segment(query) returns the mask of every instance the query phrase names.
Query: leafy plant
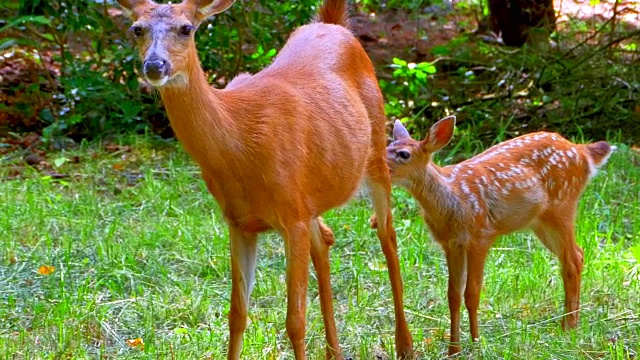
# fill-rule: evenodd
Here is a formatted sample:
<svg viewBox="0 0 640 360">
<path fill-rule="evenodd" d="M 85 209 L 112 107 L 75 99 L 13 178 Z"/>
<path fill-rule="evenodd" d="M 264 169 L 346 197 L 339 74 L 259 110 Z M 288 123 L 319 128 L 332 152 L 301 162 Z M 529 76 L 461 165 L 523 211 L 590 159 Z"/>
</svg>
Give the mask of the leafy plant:
<svg viewBox="0 0 640 360">
<path fill-rule="evenodd" d="M 37 91 L 37 99 L 46 99 L 45 106 L 36 107 L 34 103 L 25 103 L 24 113 L 34 112 L 29 108 L 35 108 L 45 140 L 64 134 L 81 137 L 124 130 L 144 128 L 144 119 L 158 112 L 159 106 L 155 105 L 150 93 L 140 91 L 132 48 L 124 45 L 125 27 L 118 16 L 108 14 L 112 6 L 106 2 L 100 3 L 77 0 L 54 1 L 22 0 L 17 11 L 17 19 L 6 24 L 1 30 L 8 35 L 0 46 L 19 46 L 34 58 L 35 62 L 43 67 L 46 76 L 42 76 L 30 85 L 31 92 Z M 42 59 L 47 53 L 48 62 Z"/>
<path fill-rule="evenodd" d="M 51 62 L 38 61 L 54 76 L 50 78 L 42 76 L 33 84 L 11 88 L 17 98 L 34 99 L 19 105 L 23 108 L 9 110 L 36 117 L 46 139 L 60 135 L 84 137 L 113 132 L 140 131 L 147 127 L 152 119 L 167 123 L 159 102 L 138 74 L 140 65 L 134 46 L 127 38 L 126 31 L 130 23 L 113 2 L 99 2 L 79 0 L 21 0 L 19 4 L 0 5 L 0 12 L 16 19 L 4 24 L 0 31 L 7 35 L 0 40 L 0 48 L 20 47 L 34 54 L 51 53 Z M 223 86 L 239 72 L 256 72 L 268 65 L 294 28 L 309 21 L 317 9 L 318 0 L 297 0 L 284 2 L 244 0 L 205 23 L 195 36 L 203 66 L 217 86 Z M 34 103 L 35 99 L 48 99 L 42 107 Z"/>
<path fill-rule="evenodd" d="M 390 67 L 395 69 L 392 74 L 393 80 L 389 82 L 384 80 L 380 80 L 380 85 L 382 90 L 386 95 L 386 100 L 385 108 L 386 112 L 389 117 L 402 119 L 406 121 L 415 115 L 414 112 L 417 103 L 423 103 L 423 100 L 431 98 L 431 92 L 428 85 L 428 76 L 436 73 L 438 69 L 430 62 L 413 63 L 395 57 Z M 410 131 L 414 124 L 409 124 Z"/>
</svg>

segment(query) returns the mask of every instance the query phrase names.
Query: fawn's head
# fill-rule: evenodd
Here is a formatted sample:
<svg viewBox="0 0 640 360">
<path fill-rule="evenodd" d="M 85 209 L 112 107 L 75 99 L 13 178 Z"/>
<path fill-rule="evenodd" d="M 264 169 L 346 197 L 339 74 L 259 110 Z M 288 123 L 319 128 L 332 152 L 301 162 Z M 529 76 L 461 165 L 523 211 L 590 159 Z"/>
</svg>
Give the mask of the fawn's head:
<svg viewBox="0 0 640 360">
<path fill-rule="evenodd" d="M 221 12 L 231 6 L 234 0 L 186 0 L 178 4 L 158 4 L 150 0 L 117 0 L 134 22 L 129 31 L 134 35 L 138 46 L 143 64 L 142 69 L 145 77 L 151 85 L 160 87 L 167 84 L 184 82 L 184 77 L 189 66 L 194 66 L 186 55 L 189 50 L 195 50 L 194 33 L 200 24 L 208 17 Z"/>
<path fill-rule="evenodd" d="M 413 140 L 407 130 L 398 119 L 395 121 L 393 132 L 394 141 L 387 148 L 387 162 L 393 179 L 402 179 L 410 177 L 411 174 L 417 171 L 421 173 L 431 160 L 432 154 L 448 144 L 453 135 L 456 120 L 454 116 L 449 116 L 438 121 L 431 127 L 425 139 L 421 141 Z"/>
</svg>

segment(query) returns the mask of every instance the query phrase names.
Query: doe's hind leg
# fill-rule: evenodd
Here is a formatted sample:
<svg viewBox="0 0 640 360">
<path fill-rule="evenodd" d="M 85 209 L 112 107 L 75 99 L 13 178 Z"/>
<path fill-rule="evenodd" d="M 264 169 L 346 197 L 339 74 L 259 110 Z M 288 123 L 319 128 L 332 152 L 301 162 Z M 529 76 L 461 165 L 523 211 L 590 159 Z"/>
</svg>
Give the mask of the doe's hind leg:
<svg viewBox="0 0 640 360">
<path fill-rule="evenodd" d="M 332 230 L 324 224 L 321 218 L 315 218 L 311 224 L 311 258 L 317 275 L 321 310 L 323 317 L 324 324 L 327 343 L 327 351 L 326 355 L 327 359 L 332 359 L 341 360 L 343 357 L 339 346 L 332 302 L 332 292 L 330 278 L 330 272 L 329 249 L 334 242 L 334 238 Z"/>
<path fill-rule="evenodd" d="M 367 184 L 370 190 L 376 218 L 377 218 L 376 225 L 377 234 L 386 260 L 392 291 L 396 324 L 395 332 L 396 340 L 396 351 L 399 358 L 407 359 L 413 357 L 413 346 L 412 339 L 404 313 L 403 296 L 403 286 L 397 253 L 397 240 L 392 218 L 390 205 L 391 201 L 391 184 L 387 166 L 384 159 L 380 158 L 377 164 L 370 164 Z"/>
</svg>

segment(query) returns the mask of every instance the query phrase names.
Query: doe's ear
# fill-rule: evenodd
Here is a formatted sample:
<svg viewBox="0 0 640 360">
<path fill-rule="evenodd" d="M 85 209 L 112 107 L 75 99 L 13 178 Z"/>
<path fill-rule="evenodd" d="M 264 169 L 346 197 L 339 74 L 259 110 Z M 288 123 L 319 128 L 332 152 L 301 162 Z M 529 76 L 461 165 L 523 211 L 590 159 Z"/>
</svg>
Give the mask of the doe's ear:
<svg viewBox="0 0 640 360">
<path fill-rule="evenodd" d="M 233 4 L 235 0 L 184 0 L 183 2 L 191 5 L 195 5 L 196 9 L 196 19 L 199 21 L 203 21 L 207 18 L 214 15 L 222 12 L 226 10 Z"/>
<path fill-rule="evenodd" d="M 141 6 L 146 5 L 147 5 L 153 1 L 149 0 L 117 0 L 117 2 L 123 9 L 128 17 L 133 18 L 134 18 L 134 9 Z"/>
<path fill-rule="evenodd" d="M 442 119 L 437 122 L 431 127 L 427 136 L 421 143 L 421 147 L 431 152 L 434 152 L 442 148 L 447 145 L 450 141 L 453 135 L 455 127 L 456 120 L 455 116 L 449 116 Z"/>
<path fill-rule="evenodd" d="M 410 134 L 404 126 L 400 121 L 401 120 L 396 120 L 394 124 L 393 131 L 393 136 L 394 140 L 398 140 L 410 138 Z"/>
</svg>

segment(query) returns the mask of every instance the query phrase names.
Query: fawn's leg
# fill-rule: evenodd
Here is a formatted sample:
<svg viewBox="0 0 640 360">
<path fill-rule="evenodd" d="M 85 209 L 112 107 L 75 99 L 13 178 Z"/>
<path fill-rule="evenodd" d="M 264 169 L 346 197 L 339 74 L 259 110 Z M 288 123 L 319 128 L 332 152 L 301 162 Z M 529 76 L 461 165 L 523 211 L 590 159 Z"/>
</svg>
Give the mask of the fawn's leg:
<svg viewBox="0 0 640 360">
<path fill-rule="evenodd" d="M 465 291 L 467 272 L 467 259 L 466 250 L 460 245 L 454 244 L 446 247 L 445 252 L 449 275 L 448 284 L 448 299 L 451 323 L 450 332 L 449 356 L 461 352 L 460 337 L 460 309 L 462 301 L 462 296 Z"/>
<path fill-rule="evenodd" d="M 231 226 L 229 228 L 231 251 L 232 286 L 231 297 L 231 304 L 229 316 L 230 336 L 230 341 L 228 353 L 228 359 L 239 359 L 242 351 L 243 335 L 247 324 L 248 302 L 254 283 L 257 243 L 257 234 L 244 232 Z"/>
<path fill-rule="evenodd" d="M 479 339 L 479 335 L 477 311 L 479 306 L 479 302 L 483 279 L 483 274 L 485 262 L 488 253 L 489 247 L 482 247 L 474 244 L 482 243 L 482 241 L 478 241 L 470 244 L 467 250 L 467 274 L 466 287 L 464 292 L 465 304 L 469 315 L 471 336 L 474 342 Z"/>
<path fill-rule="evenodd" d="M 413 357 L 413 351 L 412 338 L 405 318 L 403 300 L 403 286 L 399 266 L 399 262 L 397 254 L 397 241 L 390 208 L 390 179 L 386 163 L 381 159 L 382 163 L 377 166 L 377 171 L 373 174 L 369 176 L 368 182 L 371 193 L 376 219 L 376 230 L 386 261 L 391 284 L 394 306 L 396 325 L 395 330 L 396 350 L 398 358 L 407 359 Z"/>
<path fill-rule="evenodd" d="M 556 255 L 561 263 L 562 275 L 565 293 L 565 311 L 566 315 L 563 319 L 562 324 L 563 329 L 566 330 L 576 327 L 579 319 L 579 311 L 581 274 L 583 267 L 583 250 L 575 243 L 575 231 L 573 223 L 559 223 L 555 221 L 545 221 L 539 223 L 533 227 L 535 233 L 548 249 Z M 556 219 L 562 219 L 562 217 L 555 217 Z M 554 217 L 550 216 L 552 220 Z"/>
<path fill-rule="evenodd" d="M 309 270 L 310 247 L 311 239 L 309 222 L 298 222 L 291 224 L 287 224 L 286 228 L 282 229 L 285 245 L 287 281 L 287 306 L 286 329 L 294 351 L 295 359 L 300 360 L 306 359 L 305 344 L 307 295 Z"/>
<path fill-rule="evenodd" d="M 311 256 L 315 270 L 317 275 L 321 309 L 323 317 L 324 324 L 327 343 L 327 359 L 334 359 L 338 360 L 343 358 L 339 346 L 332 304 L 332 292 L 330 278 L 329 248 L 334 242 L 334 238 L 332 230 L 322 222 L 321 217 L 313 220 L 311 227 Z"/>
</svg>

